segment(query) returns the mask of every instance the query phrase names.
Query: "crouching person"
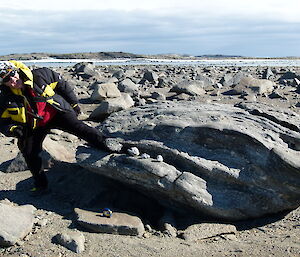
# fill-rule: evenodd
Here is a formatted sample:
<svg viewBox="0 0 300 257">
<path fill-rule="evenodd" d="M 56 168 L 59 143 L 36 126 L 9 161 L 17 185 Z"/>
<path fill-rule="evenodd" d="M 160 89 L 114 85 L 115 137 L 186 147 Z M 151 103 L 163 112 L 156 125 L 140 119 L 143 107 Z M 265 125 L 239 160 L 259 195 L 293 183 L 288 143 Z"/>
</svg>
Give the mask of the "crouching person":
<svg viewBox="0 0 300 257">
<path fill-rule="evenodd" d="M 47 68 L 40 68 L 31 70 L 21 62 L 13 61 L 0 62 L 0 132 L 7 136 L 18 137 L 18 146 L 32 174 L 34 182 L 33 192 L 42 192 L 47 190 L 48 184 L 47 178 L 42 168 L 42 160 L 40 156 L 43 141 L 51 129 L 56 128 L 73 134 L 86 141 L 93 146 L 102 149 L 107 150 L 104 142 L 104 136 L 96 129 L 87 125 L 76 117 L 80 112 L 77 98 L 72 89 L 64 79 L 57 73 Z"/>
</svg>

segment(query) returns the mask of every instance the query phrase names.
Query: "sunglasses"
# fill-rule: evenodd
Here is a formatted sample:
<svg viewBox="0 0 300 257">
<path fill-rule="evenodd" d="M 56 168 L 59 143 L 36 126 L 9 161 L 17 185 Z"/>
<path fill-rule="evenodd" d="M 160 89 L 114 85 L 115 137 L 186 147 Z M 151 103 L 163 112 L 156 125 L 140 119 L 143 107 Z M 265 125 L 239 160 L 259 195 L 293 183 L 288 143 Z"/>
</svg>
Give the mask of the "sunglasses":
<svg viewBox="0 0 300 257">
<path fill-rule="evenodd" d="M 9 82 L 11 77 L 15 76 L 16 72 L 14 69 L 13 71 L 9 72 L 8 75 L 3 78 L 3 83 L 5 83 Z"/>
</svg>

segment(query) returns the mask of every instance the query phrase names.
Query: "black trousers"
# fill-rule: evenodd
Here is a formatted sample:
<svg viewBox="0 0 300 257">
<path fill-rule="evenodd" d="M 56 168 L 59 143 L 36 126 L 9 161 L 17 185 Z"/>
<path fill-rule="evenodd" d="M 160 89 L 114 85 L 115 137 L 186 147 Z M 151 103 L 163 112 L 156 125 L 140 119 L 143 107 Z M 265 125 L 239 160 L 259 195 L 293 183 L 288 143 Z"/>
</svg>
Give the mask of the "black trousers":
<svg viewBox="0 0 300 257">
<path fill-rule="evenodd" d="M 50 129 L 60 129 L 66 132 L 68 132 L 84 140 L 94 147 L 102 149 L 105 149 L 103 142 L 105 137 L 95 128 L 86 125 L 83 121 L 79 121 L 74 111 L 68 111 L 64 113 L 57 113 L 55 117 L 48 123 L 46 125 L 27 132 L 27 135 L 23 139 L 19 139 L 18 145 L 21 152 L 27 164 L 27 165 L 33 176 L 35 187 L 47 187 L 48 183 L 47 178 L 43 170 L 42 165 L 42 159 L 40 156 L 42 149 L 42 145 L 44 140 L 46 136 L 50 131 Z"/>
</svg>

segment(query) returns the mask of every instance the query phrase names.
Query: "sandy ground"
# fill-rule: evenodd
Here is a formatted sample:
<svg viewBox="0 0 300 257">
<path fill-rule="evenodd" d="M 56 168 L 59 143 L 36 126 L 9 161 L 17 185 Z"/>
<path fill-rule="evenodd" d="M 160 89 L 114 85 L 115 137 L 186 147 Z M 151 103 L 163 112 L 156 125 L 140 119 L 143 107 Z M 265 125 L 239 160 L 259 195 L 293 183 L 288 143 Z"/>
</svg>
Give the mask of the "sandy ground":
<svg viewBox="0 0 300 257">
<path fill-rule="evenodd" d="M 157 230 L 140 237 L 91 233 L 84 230 L 75 223 L 74 210 L 81 195 L 87 193 L 90 185 L 85 173 L 76 167 L 55 166 L 46 173 L 48 173 L 52 190 L 51 194 L 38 197 L 30 197 L 29 190 L 32 182 L 30 171 L 14 173 L 4 173 L 0 171 L 0 200 L 6 199 L 18 205 L 31 204 L 37 208 L 36 214 L 36 223 L 31 233 L 14 246 L 6 248 L 0 248 L 0 256 L 42 257 L 81 256 L 93 256 L 118 257 L 135 256 L 140 257 L 153 256 L 172 257 L 181 256 L 185 257 L 194 256 L 300 256 L 300 207 L 293 211 L 259 219 L 236 223 L 237 232 L 229 237 L 219 236 L 205 239 L 185 240 L 179 237 L 170 237 Z M 71 231 L 75 229 L 81 231 L 85 238 L 85 252 L 77 254 L 54 242 L 53 237 L 59 233 Z M 10 160 L 16 156 L 18 152 L 15 140 L 11 138 L 0 137 L 0 143 L 2 147 L 0 157 L 0 163 Z M 289 93 L 289 101 L 262 99 L 264 101 L 269 101 L 271 105 L 287 107 L 299 102 L 299 94 Z M 237 100 L 233 97 L 224 97 L 221 101 L 217 95 L 212 101 L 232 103 Z M 61 142 L 73 152 L 76 145 L 65 140 Z M 72 184 L 77 179 L 81 184 Z M 183 228 L 178 228 L 180 233 L 184 233 Z M 299 107 L 295 109 L 299 114 Z"/>
<path fill-rule="evenodd" d="M 236 223 L 237 230 L 236 234 L 229 237 L 214 237 L 205 239 L 185 240 L 179 237 L 169 237 L 158 231 L 140 237 L 90 233 L 79 227 L 74 220 L 74 209 L 76 205 L 76 196 L 72 197 L 75 193 L 80 198 L 80 193 L 85 192 L 80 187 L 89 188 L 88 182 L 84 178 L 86 171 L 80 171 L 55 165 L 47 172 L 49 177 L 52 190 L 50 194 L 39 197 L 31 197 L 28 191 L 32 183 L 31 176 L 29 171 L 14 173 L 0 173 L 0 200 L 6 199 L 19 205 L 32 204 L 38 209 L 35 214 L 37 221 L 32 232 L 16 245 L 8 248 L 0 248 L 0 256 L 44 257 L 49 256 L 105 256 L 109 257 L 126 256 L 164 256 L 169 257 L 182 256 L 300 256 L 300 207 L 293 211 L 259 219 Z M 81 231 L 86 239 L 84 253 L 77 254 L 54 242 L 53 237 L 58 233 L 71 231 L 75 229 Z M 0 162 L 11 159 L 18 153 L 15 142 L 10 139 L 1 137 L 0 141 L 5 148 L 0 157 Z M 72 187 L 66 188 L 65 184 L 70 183 L 72 176 L 81 176 L 83 183 Z"/>
</svg>

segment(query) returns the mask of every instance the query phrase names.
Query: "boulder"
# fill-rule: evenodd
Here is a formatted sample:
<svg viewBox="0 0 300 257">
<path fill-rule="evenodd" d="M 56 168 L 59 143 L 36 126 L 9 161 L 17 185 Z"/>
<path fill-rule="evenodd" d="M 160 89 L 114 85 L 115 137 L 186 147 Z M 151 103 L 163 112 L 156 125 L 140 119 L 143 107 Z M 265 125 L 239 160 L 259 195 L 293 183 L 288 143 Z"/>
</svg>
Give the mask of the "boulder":
<svg viewBox="0 0 300 257">
<path fill-rule="evenodd" d="M 203 95 L 207 92 L 203 89 L 204 84 L 200 81 L 191 81 L 187 80 L 177 84 L 170 89 L 170 92 L 175 92 L 179 94 L 184 93 L 193 96 Z"/>
<path fill-rule="evenodd" d="M 235 74 L 231 73 L 226 73 L 222 79 L 221 80 L 221 84 L 222 82 L 223 86 L 228 87 L 234 86 L 238 84 L 243 77 L 245 77 L 245 74 L 241 72 Z"/>
<path fill-rule="evenodd" d="M 137 92 L 138 92 L 138 87 L 131 79 L 127 78 L 123 80 L 119 83 L 118 87 L 120 91 L 126 93 L 133 94 Z"/>
<path fill-rule="evenodd" d="M 93 102 L 98 101 L 102 101 L 108 98 L 116 98 L 121 96 L 121 93 L 115 83 L 103 83 L 101 84 L 97 84 L 94 86 L 94 90 L 90 98 Z"/>
<path fill-rule="evenodd" d="M 264 79 L 256 79 L 250 76 L 246 76 L 248 77 L 243 77 L 240 81 L 238 85 L 234 87 L 234 91 L 238 94 L 252 93 L 259 94 L 259 95 L 271 93 L 274 89 L 274 82 Z"/>
<path fill-rule="evenodd" d="M 21 240 L 32 230 L 34 222 L 34 212 L 36 209 L 33 205 L 14 206 L 13 204 L 9 203 L 0 202 L 0 246 L 11 246 L 16 244 L 20 240 Z"/>
<path fill-rule="evenodd" d="M 95 65 L 91 63 L 77 63 L 74 67 L 76 73 L 80 76 L 85 79 L 88 79 L 94 76 L 98 75 L 98 74 L 95 70 Z"/>
<path fill-rule="evenodd" d="M 143 82 L 139 82 L 143 84 L 144 81 L 147 81 L 153 84 L 154 84 L 158 81 L 158 77 L 159 78 L 157 74 L 153 71 L 146 70 L 143 76 L 142 81 Z"/>
<path fill-rule="evenodd" d="M 211 87 L 214 83 L 214 81 L 209 77 L 202 75 L 197 75 L 195 79 L 196 79 L 196 81 L 200 83 L 201 85 L 202 83 L 202 88 L 207 88 Z"/>
<path fill-rule="evenodd" d="M 265 79 L 269 79 L 273 77 L 274 77 L 274 73 L 272 71 L 270 67 L 268 67 L 263 73 L 262 78 Z"/>
<path fill-rule="evenodd" d="M 300 117 L 295 113 L 273 111 L 269 109 L 265 113 L 263 105 L 260 109 L 261 115 L 243 108 L 222 104 L 204 104 L 180 101 L 182 102 L 165 102 L 137 107 L 110 115 L 100 127 L 101 131 L 111 137 L 121 138 L 124 147 L 137 147 L 141 154 L 145 153 L 150 154 L 151 158 L 121 154 L 108 155 L 103 158 L 83 147 L 78 148 L 77 155 L 77 161 L 83 167 L 101 175 L 106 176 L 135 188 L 157 200 L 162 204 L 177 211 L 186 211 L 213 218 L 231 220 L 240 220 L 257 217 L 298 207 L 300 203 L 300 161 L 299 156 L 300 134 L 296 129 L 299 124 Z M 155 159 L 160 154 L 163 158 L 162 163 Z"/>
<path fill-rule="evenodd" d="M 122 78 L 124 75 L 124 71 L 122 70 L 117 70 L 119 71 L 115 71 L 112 76 L 118 79 L 118 80 Z"/>
<path fill-rule="evenodd" d="M 115 98 L 109 98 L 104 101 L 102 101 L 100 105 L 90 114 L 89 118 L 93 120 L 100 120 L 104 119 L 112 113 L 127 109 L 133 106 L 134 106 L 134 102 L 130 95 L 126 93 L 121 93 L 121 97 Z"/>
</svg>

